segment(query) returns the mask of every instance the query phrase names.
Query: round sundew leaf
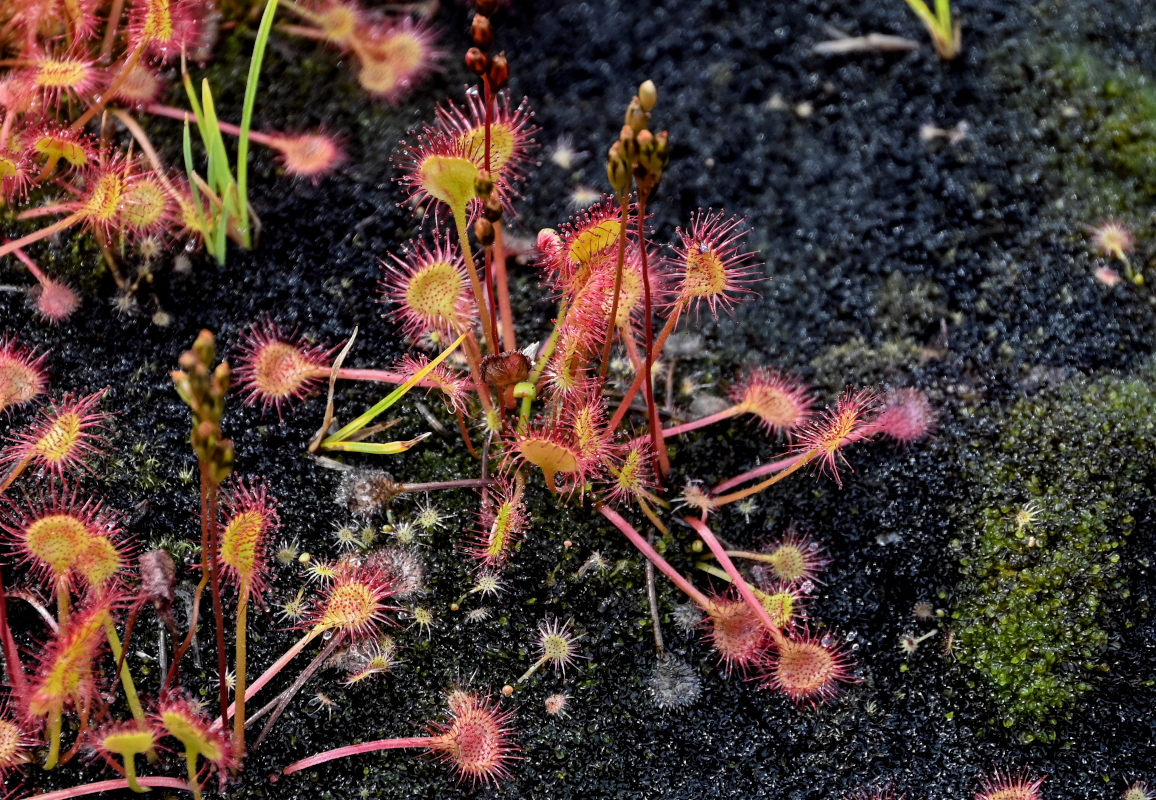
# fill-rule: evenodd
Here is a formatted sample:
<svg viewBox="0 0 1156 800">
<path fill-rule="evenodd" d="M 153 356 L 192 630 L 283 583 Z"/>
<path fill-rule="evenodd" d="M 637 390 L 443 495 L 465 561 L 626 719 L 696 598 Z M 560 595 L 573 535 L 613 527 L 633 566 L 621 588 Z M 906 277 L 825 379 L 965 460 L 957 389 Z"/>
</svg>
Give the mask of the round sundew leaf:
<svg viewBox="0 0 1156 800">
<path fill-rule="evenodd" d="M 475 197 L 475 182 L 479 174 L 477 166 L 468 159 L 457 156 L 448 156 L 432 155 L 422 161 L 420 169 L 420 184 L 429 195 L 449 205 L 455 216 L 464 211 L 470 200 Z"/>
<path fill-rule="evenodd" d="M 580 232 L 569 245 L 569 259 L 576 264 L 584 264 L 600 253 L 615 245 L 621 230 L 620 222 L 616 219 L 606 219 L 595 225 Z"/>
</svg>

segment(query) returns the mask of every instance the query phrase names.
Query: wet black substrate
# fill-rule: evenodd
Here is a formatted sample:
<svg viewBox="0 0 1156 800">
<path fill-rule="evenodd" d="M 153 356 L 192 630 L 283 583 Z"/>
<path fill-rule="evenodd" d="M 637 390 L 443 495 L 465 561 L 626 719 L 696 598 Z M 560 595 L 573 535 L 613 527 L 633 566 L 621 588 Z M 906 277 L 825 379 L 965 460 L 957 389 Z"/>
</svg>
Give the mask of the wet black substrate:
<svg viewBox="0 0 1156 800">
<path fill-rule="evenodd" d="M 394 674 L 345 688 L 332 670 L 313 682 L 229 790 L 229 797 L 441 797 L 470 793 L 443 766 L 404 752 L 368 756 L 274 781 L 280 766 L 318 750 L 369 738 L 413 735 L 442 711 L 444 692 L 454 681 L 497 690 L 529 665 L 537 625 L 548 616 L 573 618 L 585 659 L 563 679 L 545 671 L 513 698 L 523 758 L 500 787 L 476 792 L 512 797 L 817 798 L 884 786 L 931 800 L 969 797 L 985 772 L 1025 767 L 1044 775 L 1048 798 L 1116 798 L 1133 779 L 1156 781 L 1152 712 L 1156 625 L 1122 601 L 1106 612 L 1115 643 L 1103 675 L 1049 744 L 1030 743 L 990 722 L 997 712 L 935 640 L 908 659 L 898 649 L 899 634 L 918 629 L 911 608 L 921 599 L 950 611 L 956 572 L 947 543 L 961 536 L 973 492 L 960 464 L 1008 404 L 1076 374 L 1131 369 L 1149 358 L 1154 331 L 1151 289 L 1100 284 L 1084 225 L 1121 214 L 1137 226 L 1139 267 L 1153 257 L 1150 208 L 1103 207 L 1076 193 L 1061 165 L 1081 162 L 1083 141 L 1067 123 L 1058 82 L 1040 66 L 1086 55 L 1134 74 L 1156 74 L 1156 11 L 1139 2 L 961 3 L 965 53 L 946 65 L 925 45 L 918 53 L 822 57 L 810 54 L 828 24 L 854 35 L 876 31 L 925 38 L 903 3 L 624 3 L 612 1 L 522 4 L 498 18 L 497 41 L 511 54 L 513 92 L 530 98 L 542 130 L 543 163 L 519 204 L 522 235 L 564 222 L 576 186 L 604 186 L 603 156 L 637 82 L 652 77 L 661 92 L 653 127 L 670 129 L 673 161 L 653 205 L 656 241 L 669 241 L 695 208 L 714 206 L 748 216 L 771 281 L 730 319 L 701 318 L 702 354 L 679 363 L 681 372 L 719 395 L 745 364 L 792 369 L 830 400 L 847 383 L 922 387 L 941 413 L 937 437 L 904 450 L 878 445 L 853 452 L 843 486 L 802 476 L 761 499 L 749 518 L 728 511 L 715 527 L 734 544 L 758 546 L 794 526 L 824 543 L 833 562 L 809 609 L 813 620 L 844 636 L 861 678 L 829 706 L 803 710 L 720 669 L 698 635 L 679 633 L 670 618 L 678 594 L 659 582 L 667 645 L 702 676 L 702 696 L 685 711 L 661 712 L 647 690 L 655 662 L 641 560 L 598 516 L 533 491 L 534 528 L 507 571 L 509 588 L 482 624 L 447 609 L 471 581 L 454 544 L 472 528 L 472 495 L 434 498 L 451 519 L 421 546 L 428 563 L 433 630 L 399 629 L 404 661 Z M 168 372 L 202 326 L 215 330 L 225 352 L 236 352 L 241 330 L 263 313 L 332 345 L 360 327 L 350 364 L 387 365 L 403 350 L 377 305 L 377 259 L 419 230 L 393 182 L 388 152 L 406 130 L 431 119 L 436 102 L 461 97 L 465 11 L 449 6 L 439 14 L 448 64 L 396 110 L 364 100 L 334 54 L 282 36 L 271 48 L 257 124 L 298 130 L 320 124 L 343 137 L 351 157 L 337 175 L 316 185 L 288 182 L 261 160 L 252 198 L 264 225 L 260 246 L 219 268 L 197 254 L 188 273 L 158 268 L 160 298 L 175 319 L 167 329 L 111 310 L 109 280 L 87 280 L 84 306 L 68 325 L 47 328 L 12 294 L 3 295 L 2 329 L 49 350 L 54 392 L 111 386 L 105 406 L 117 412 L 113 450 L 88 485 L 125 513 L 139 542 L 195 535 L 195 482 L 185 482 L 187 413 L 170 387 Z M 321 418 L 316 396 L 278 418 L 233 402 L 225 425 L 238 444 L 237 472 L 264 476 L 281 503 L 284 534 L 314 553 L 333 553 L 332 530 L 349 518 L 333 501 L 337 474 L 310 461 L 303 448 Z M 676 485 L 691 477 L 715 483 L 779 451 L 742 421 L 697 435 L 675 447 Z M 451 435 L 386 465 L 406 480 L 457 477 L 474 469 Z M 254 617 L 250 664 L 264 666 L 293 639 L 272 616 L 302 581 L 293 568 L 280 568 L 268 612 Z M 1133 598 L 1151 593 L 1149 509 L 1138 508 L 1141 524 L 1126 553 Z M 550 309 L 529 268 L 516 273 L 516 298 L 530 322 Z M 28 788 L 60 787 L 99 775 L 95 766 L 49 775 L 29 769 Z M 959 143 L 921 141 L 920 126 L 962 123 L 969 131 Z M 97 256 L 64 242 L 56 268 L 73 277 Z M 546 157 L 563 137 L 587 156 L 565 171 Z M 346 416 L 374 401 L 371 390 L 341 387 Z M 542 699 L 558 690 L 569 693 L 568 717 L 547 717 Z M 677 527 L 672 559 L 689 569 L 691 534 Z M 577 574 L 594 551 L 613 569 Z M 332 712 L 306 702 L 320 690 L 337 704 Z M 1087 183 L 1110 187 L 1121 175 L 1091 174 Z M 192 682 L 209 690 L 210 660 Z M 156 673 L 139 678 L 145 692 L 156 690 Z M 401 433 L 425 430 L 412 414 Z"/>
</svg>

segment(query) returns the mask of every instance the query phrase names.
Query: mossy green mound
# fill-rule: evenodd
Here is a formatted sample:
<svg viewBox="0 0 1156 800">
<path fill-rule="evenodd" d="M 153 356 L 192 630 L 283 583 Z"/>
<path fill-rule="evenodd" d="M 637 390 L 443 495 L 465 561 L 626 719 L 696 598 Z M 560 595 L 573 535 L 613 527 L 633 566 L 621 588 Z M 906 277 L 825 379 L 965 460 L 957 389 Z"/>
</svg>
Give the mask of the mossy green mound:
<svg viewBox="0 0 1156 800">
<path fill-rule="evenodd" d="M 1156 439 L 1156 370 L 1151 366 L 1128 378 L 1108 377 L 1018 402 L 998 424 L 994 444 L 978 443 L 970 464 L 978 502 L 953 546 L 959 556 L 960 578 L 955 597 L 955 656 L 974 672 L 974 685 L 991 693 L 1004 726 L 1017 728 L 1026 739 L 1054 739 L 1056 725 L 1107 667 L 1102 656 L 1110 638 L 1104 622 L 1128 591 L 1121 566 L 1137 508 L 1152 499 L 1153 443 Z"/>
</svg>

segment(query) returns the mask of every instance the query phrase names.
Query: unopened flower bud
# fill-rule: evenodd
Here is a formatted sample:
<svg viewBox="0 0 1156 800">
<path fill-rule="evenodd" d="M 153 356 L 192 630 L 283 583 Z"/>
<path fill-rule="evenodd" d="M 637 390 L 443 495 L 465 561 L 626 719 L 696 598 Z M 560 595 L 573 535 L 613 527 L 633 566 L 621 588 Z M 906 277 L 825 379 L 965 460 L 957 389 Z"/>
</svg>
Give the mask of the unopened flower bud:
<svg viewBox="0 0 1156 800">
<path fill-rule="evenodd" d="M 619 196 L 625 195 L 629 191 L 630 177 L 630 168 L 629 164 L 623 155 L 619 143 L 615 142 L 611 147 L 608 155 L 607 168 L 608 181 Z"/>
<path fill-rule="evenodd" d="M 465 62 L 468 69 L 476 75 L 480 76 L 485 74 L 490 65 L 489 59 L 483 51 L 477 47 L 471 47 L 467 52 L 465 58 Z"/>
<path fill-rule="evenodd" d="M 651 112 L 657 101 L 657 91 L 656 86 L 652 80 L 646 80 L 639 86 L 638 96 L 642 110 L 647 113 Z"/>
<path fill-rule="evenodd" d="M 488 49 L 493 40 L 493 34 L 491 25 L 488 16 L 481 14 L 475 14 L 471 23 L 471 37 L 474 44 L 481 49 Z"/>
<path fill-rule="evenodd" d="M 493 91 L 497 91 L 504 87 L 508 81 L 509 77 L 509 66 L 504 51 L 494 56 L 489 68 L 488 78 Z"/>
<path fill-rule="evenodd" d="M 634 130 L 628 125 L 624 125 L 620 132 L 619 143 L 623 157 L 630 163 L 634 163 L 638 159 L 639 149 Z M 641 133 L 648 133 L 645 130 Z"/>
<path fill-rule="evenodd" d="M 475 193 L 478 198 L 484 200 L 492 194 L 494 187 L 492 179 L 488 171 L 482 170 L 475 179 L 474 184 Z"/>
<path fill-rule="evenodd" d="M 663 131 L 656 135 L 656 156 L 661 168 L 664 169 L 669 163 L 670 158 L 669 147 L 669 136 L 667 131 Z"/>
<path fill-rule="evenodd" d="M 476 8 L 478 13 L 487 16 L 492 16 L 497 9 L 499 4 L 499 0 L 476 0 Z"/>
<path fill-rule="evenodd" d="M 228 362 L 223 362 L 218 365 L 214 371 L 214 392 L 218 394 L 222 395 L 227 391 L 231 384 L 231 369 Z"/>
<path fill-rule="evenodd" d="M 643 109 L 638 97 L 634 97 L 628 107 L 625 117 L 625 123 L 633 129 L 636 134 L 647 127 L 648 115 Z"/>
<path fill-rule="evenodd" d="M 215 357 L 215 338 L 211 332 L 204 328 L 198 335 L 193 345 L 192 349 L 202 364 L 211 365 Z"/>
<path fill-rule="evenodd" d="M 651 160 L 654 156 L 656 145 L 656 140 L 654 135 L 648 130 L 644 130 L 639 133 L 637 137 L 637 143 L 640 161 L 645 162 Z"/>
<path fill-rule="evenodd" d="M 474 230 L 475 237 L 480 244 L 485 247 L 491 247 L 494 241 L 495 235 L 493 224 L 487 219 L 483 218 L 476 220 Z"/>
<path fill-rule="evenodd" d="M 495 196 L 491 195 L 486 200 L 483 206 L 483 212 L 485 219 L 491 222 L 496 223 L 502 218 L 503 208 L 501 201 Z"/>
</svg>

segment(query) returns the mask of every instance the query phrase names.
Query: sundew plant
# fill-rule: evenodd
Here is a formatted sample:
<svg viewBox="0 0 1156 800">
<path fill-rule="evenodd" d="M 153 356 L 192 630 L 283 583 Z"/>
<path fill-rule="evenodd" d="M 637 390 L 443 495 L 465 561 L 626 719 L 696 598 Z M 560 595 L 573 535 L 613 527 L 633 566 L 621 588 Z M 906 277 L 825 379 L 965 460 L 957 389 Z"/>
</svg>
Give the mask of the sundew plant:
<svg viewBox="0 0 1156 800">
<path fill-rule="evenodd" d="M 192 419 L 172 419 L 197 460 L 184 476 L 201 535 L 174 532 L 154 548 L 131 533 L 131 514 L 99 498 L 87 482 L 114 456 L 112 388 L 51 397 L 50 355 L 22 344 L 20 332 L 0 338 L 0 411 L 23 415 L 0 449 L 0 638 L 8 696 L 0 713 L 0 772 L 18 799 L 25 776 L 89 760 L 95 778 L 38 797 L 67 798 L 116 789 L 228 794 L 255 756 L 275 759 L 268 781 L 303 786 L 323 763 L 388 750 L 417 750 L 444 764 L 464 787 L 497 787 L 519 770 L 518 701 L 530 683 L 574 674 L 592 657 L 588 619 L 543 618 L 522 677 L 488 691 L 459 674 L 435 717 L 407 736 L 349 737 L 333 749 L 287 754 L 265 744 L 304 692 L 318 717 L 336 702 L 314 688 L 322 670 L 341 670 L 349 687 L 392 673 L 404 657 L 402 625 L 428 638 L 433 624 L 416 537 L 454 536 L 474 575 L 449 608 L 486 619 L 476 599 L 501 607 L 503 587 L 520 571 L 519 542 L 551 533 L 535 523 L 543 506 L 630 543 L 649 569 L 645 593 L 666 678 L 697 686 L 697 672 L 664 652 L 654 585 L 659 575 L 680 592 L 722 672 L 790 702 L 800 715 L 836 701 L 857 670 L 844 638 L 803 610 L 828 561 L 818 541 L 794 532 L 761 551 L 732 547 L 723 509 L 748 503 L 798 472 L 842 486 L 854 446 L 886 438 L 911 446 L 935 427 L 935 415 L 921 392 L 850 387 L 825 404 L 784 365 L 751 365 L 734 381 L 725 406 L 691 419 L 660 408 L 655 394 L 673 336 L 757 296 L 768 276 L 745 219 L 722 209 L 697 209 L 664 242 L 652 227 L 652 210 L 666 198 L 665 173 L 677 148 L 662 128 L 661 90 L 642 80 L 606 150 L 606 194 L 535 238 L 532 281 L 553 312 L 541 318 L 515 301 L 508 222 L 517 214 L 521 187 L 534 179 L 538 137 L 530 100 L 509 94 L 510 61 L 497 47 L 498 0 L 478 0 L 464 62 L 476 81 L 392 149 L 398 203 L 417 214 L 415 237 L 378 254 L 383 321 L 410 349 L 396 363 L 348 366 L 362 358 L 353 335 L 339 347 L 306 340 L 269 308 L 231 343 L 232 361 L 219 359 L 217 336 L 204 330 L 172 366 L 171 385 Z M 20 0 L 3 10 L 5 67 L 0 83 L 0 189 L 14 220 L 53 219 L 0 245 L 0 257 L 18 259 L 36 279 L 38 313 L 53 323 L 67 320 L 81 298 L 33 260 L 54 234 L 91 235 L 127 306 L 147 295 L 150 251 L 203 244 L 221 262 L 227 245 L 260 247 L 246 192 L 247 141 L 278 150 L 286 173 L 321 181 L 342 158 L 338 140 L 327 135 L 249 131 L 256 83 L 250 82 L 239 126 L 217 118 L 207 82 L 197 91 L 187 67 L 222 23 L 207 0 L 80 2 Z M 361 87 L 375 99 L 397 103 L 437 56 L 428 24 L 337 0 L 270 3 L 257 41 L 284 33 L 345 52 Z M 238 470 L 240 449 L 263 433 L 232 427 L 228 411 L 242 400 L 283 418 L 319 412 L 317 434 L 298 448 L 328 467 L 351 522 L 336 526 L 332 559 L 317 555 L 318 532 L 296 528 L 267 479 Z M 753 421 L 769 460 L 713 484 L 698 480 L 667 444 L 740 416 Z M 435 481 L 405 481 L 409 460 L 430 447 L 452 449 L 472 468 Z M 453 436 L 390 439 L 386 412 L 413 414 L 422 392 L 441 401 L 425 418 Z M 184 174 L 161 161 L 143 121 L 183 121 Z M 276 658 L 253 648 L 275 613 L 293 640 Z M 1029 798 L 1039 781 L 995 775 L 990 797 Z M 302 579 L 289 602 L 273 603 L 276 568 L 294 569 Z M 162 84 L 180 68 L 190 110 L 162 103 Z M 450 521 L 437 510 L 441 492 L 466 497 L 473 513 Z M 143 619 L 161 630 L 156 664 L 140 658 Z M 666 554 L 677 545 L 700 553 L 694 581 Z M 363 412 L 350 382 L 380 387 L 381 400 Z M 210 166 L 202 177 L 191 154 L 194 129 Z M 549 697 L 546 712 L 563 720 L 567 695 Z M 323 389 L 327 402 L 306 408 L 301 399 Z M 240 138 L 233 167 L 224 137 Z M 398 512 L 400 497 L 415 501 L 412 515 Z M 592 556 L 581 570 L 608 569 Z M 674 485 L 674 467 L 692 480 Z"/>
</svg>

